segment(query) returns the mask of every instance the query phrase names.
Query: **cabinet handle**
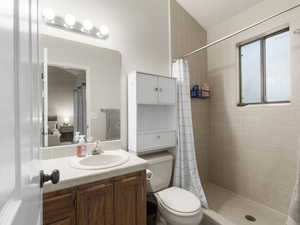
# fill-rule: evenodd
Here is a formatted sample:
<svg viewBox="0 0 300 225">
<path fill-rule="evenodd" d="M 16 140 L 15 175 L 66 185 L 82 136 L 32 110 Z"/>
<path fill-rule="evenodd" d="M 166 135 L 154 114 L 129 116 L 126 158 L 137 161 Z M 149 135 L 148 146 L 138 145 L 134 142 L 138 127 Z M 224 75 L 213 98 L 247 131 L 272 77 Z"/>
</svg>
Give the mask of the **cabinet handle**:
<svg viewBox="0 0 300 225">
<path fill-rule="evenodd" d="M 156 91 L 156 93 L 159 89 L 157 87 L 153 89 Z"/>
<path fill-rule="evenodd" d="M 164 90 L 161 88 L 158 90 L 161 92 Z"/>
<path fill-rule="evenodd" d="M 77 203 L 77 199 L 75 198 L 74 197 L 73 203 L 76 208 Z"/>
<path fill-rule="evenodd" d="M 159 135 L 157 137 L 159 140 L 161 136 Z"/>
</svg>

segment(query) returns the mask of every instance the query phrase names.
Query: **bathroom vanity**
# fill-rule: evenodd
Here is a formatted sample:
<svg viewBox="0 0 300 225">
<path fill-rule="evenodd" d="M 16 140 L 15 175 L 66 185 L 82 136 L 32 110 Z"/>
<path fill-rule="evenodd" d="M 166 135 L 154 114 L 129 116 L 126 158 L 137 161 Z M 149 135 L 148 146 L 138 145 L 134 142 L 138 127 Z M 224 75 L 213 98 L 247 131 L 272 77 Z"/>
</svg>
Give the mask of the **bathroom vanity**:
<svg viewBox="0 0 300 225">
<path fill-rule="evenodd" d="M 41 39 L 41 48 L 44 52 L 43 65 L 44 63 L 43 84 L 44 89 L 43 131 L 41 135 L 42 143 L 42 166 L 46 178 L 54 170 L 58 170 L 60 174 L 60 180 L 58 184 L 45 183 L 43 190 L 43 217 L 44 225 L 146 225 L 146 182 L 145 171 L 148 166 L 146 161 L 134 155 L 122 150 L 115 150 L 113 142 L 120 142 L 120 133 L 121 121 L 120 117 L 121 75 L 121 53 L 115 50 L 106 49 L 42 34 Z M 75 157 L 74 133 L 87 136 L 86 140 L 92 143 L 85 143 L 88 153 L 95 149 L 93 142 L 101 141 L 101 154 L 80 158 Z M 161 101 L 169 100 L 172 105 L 175 99 L 167 97 L 161 92 Z M 102 153 L 102 150 L 113 150 Z M 163 86 L 165 80 L 160 79 Z"/>
<path fill-rule="evenodd" d="M 146 225 L 146 172 L 147 164 L 144 160 L 129 153 L 123 153 L 128 154 L 129 158 L 128 162 L 124 163 L 123 165 L 101 170 L 83 170 L 72 168 L 69 163 L 72 157 L 68 157 L 48 160 L 44 160 L 44 169 L 48 172 L 55 168 L 59 169 L 61 173 L 61 180 L 59 184 L 45 184 L 43 199 L 44 201 L 43 206 L 44 210 L 43 215 L 44 225 Z M 121 152 L 123 150 L 115 150 Z"/>
</svg>

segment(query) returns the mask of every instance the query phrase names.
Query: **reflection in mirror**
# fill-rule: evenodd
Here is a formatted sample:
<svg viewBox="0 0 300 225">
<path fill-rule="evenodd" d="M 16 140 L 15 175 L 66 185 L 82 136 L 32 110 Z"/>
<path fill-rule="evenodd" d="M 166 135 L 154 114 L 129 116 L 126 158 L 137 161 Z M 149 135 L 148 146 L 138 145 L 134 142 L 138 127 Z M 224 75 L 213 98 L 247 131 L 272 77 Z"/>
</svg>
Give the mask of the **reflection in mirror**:
<svg viewBox="0 0 300 225">
<path fill-rule="evenodd" d="M 86 98 L 86 71 L 84 70 L 69 68 L 65 68 L 57 66 L 48 66 L 48 134 L 46 138 L 48 138 L 48 146 L 52 146 L 72 144 L 74 139 L 74 134 L 76 131 L 83 135 L 87 135 Z"/>
<path fill-rule="evenodd" d="M 80 135 L 85 135 L 86 141 L 108 141 L 120 139 L 120 89 L 121 67 L 121 56 L 118 51 L 101 48 L 64 39 L 49 36 L 45 35 L 41 35 L 41 46 L 44 53 L 43 66 L 44 70 L 43 77 L 44 96 L 43 101 L 43 126 L 42 138 L 44 147 L 59 146 L 73 144 L 76 142 L 76 132 L 80 132 Z"/>
</svg>

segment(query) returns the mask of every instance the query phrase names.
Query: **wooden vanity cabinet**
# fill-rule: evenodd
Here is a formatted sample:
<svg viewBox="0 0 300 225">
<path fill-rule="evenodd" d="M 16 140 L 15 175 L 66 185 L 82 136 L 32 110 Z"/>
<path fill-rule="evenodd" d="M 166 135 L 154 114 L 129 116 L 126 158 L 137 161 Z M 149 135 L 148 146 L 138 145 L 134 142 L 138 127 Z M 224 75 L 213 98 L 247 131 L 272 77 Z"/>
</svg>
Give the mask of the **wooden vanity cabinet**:
<svg viewBox="0 0 300 225">
<path fill-rule="evenodd" d="M 138 176 L 133 176 L 131 175 L 122 177 L 116 180 L 114 188 L 115 188 L 115 200 L 114 198 L 115 206 L 115 211 L 116 215 L 115 220 L 115 225 L 146 225 L 146 182 L 145 173 L 143 173 Z"/>
<path fill-rule="evenodd" d="M 77 225 L 114 225 L 114 201 L 113 182 L 106 182 L 104 183 L 88 185 L 85 187 L 80 187 L 77 193 Z"/>
<path fill-rule="evenodd" d="M 43 217 L 44 225 L 75 225 L 76 223 L 76 217 L 75 219 L 76 211 L 76 194 L 74 190 L 72 189 L 67 189 L 65 190 L 59 191 L 51 193 L 44 194 L 43 201 L 44 210 L 43 211 Z"/>
<path fill-rule="evenodd" d="M 146 225 L 146 180 L 145 171 L 135 173 L 106 180 L 82 185 L 72 188 L 60 191 L 44 194 L 44 225 Z"/>
</svg>

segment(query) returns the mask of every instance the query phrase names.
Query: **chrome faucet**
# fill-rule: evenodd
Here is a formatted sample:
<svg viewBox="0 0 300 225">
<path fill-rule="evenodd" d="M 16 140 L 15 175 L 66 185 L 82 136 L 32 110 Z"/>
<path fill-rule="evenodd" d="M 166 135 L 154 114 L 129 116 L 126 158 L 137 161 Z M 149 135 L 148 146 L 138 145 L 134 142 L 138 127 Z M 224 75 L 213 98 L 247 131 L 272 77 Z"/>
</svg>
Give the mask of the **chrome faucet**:
<svg viewBox="0 0 300 225">
<path fill-rule="evenodd" d="M 101 142 L 99 139 L 96 143 L 96 147 L 95 148 L 92 152 L 92 155 L 99 155 L 105 152 L 101 149 L 101 148 L 100 146 Z"/>
</svg>

